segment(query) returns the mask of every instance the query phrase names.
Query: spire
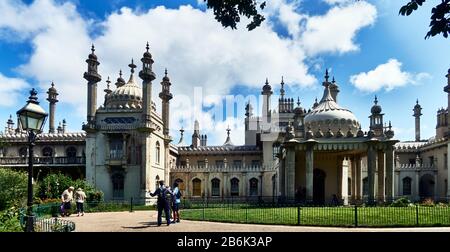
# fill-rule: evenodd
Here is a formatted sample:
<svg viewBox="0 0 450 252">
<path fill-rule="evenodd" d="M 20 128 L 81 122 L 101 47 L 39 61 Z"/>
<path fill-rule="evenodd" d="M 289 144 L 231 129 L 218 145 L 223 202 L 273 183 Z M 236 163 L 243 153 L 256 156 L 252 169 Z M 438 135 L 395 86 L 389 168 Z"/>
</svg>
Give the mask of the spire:
<svg viewBox="0 0 450 252">
<path fill-rule="evenodd" d="M 281 81 L 280 85 L 281 83 L 280 95 L 283 100 L 285 93 L 284 85 L 285 84 L 284 81 L 283 75 Z"/>
<path fill-rule="evenodd" d="M 371 109 L 371 113 L 374 114 L 380 114 L 382 111 L 382 109 L 380 105 L 378 105 L 378 100 L 376 95 L 375 94 L 374 104 Z"/>
<path fill-rule="evenodd" d="M 183 127 L 179 130 L 180 132 L 180 139 L 177 145 L 179 146 L 183 146 L 185 145 L 184 142 L 184 133 L 185 129 L 184 131 Z"/>
<path fill-rule="evenodd" d="M 121 86 L 125 85 L 125 81 L 122 77 L 122 70 L 120 70 L 119 73 L 119 78 L 118 78 L 116 83 L 115 84 L 117 88 L 121 87 Z"/>
<path fill-rule="evenodd" d="M 326 72 L 324 78 L 325 76 L 325 82 L 328 83 L 329 81 L 329 76 L 328 69 L 326 69 Z"/>
<path fill-rule="evenodd" d="M 322 98 L 320 102 L 321 103 L 327 101 L 334 101 L 334 100 L 331 94 L 330 87 L 329 85 L 325 85 L 324 93 Z"/>
<path fill-rule="evenodd" d="M 300 103 L 301 105 L 300 100 L 298 96 L 297 102 L 297 106 L 300 107 Z"/>
<path fill-rule="evenodd" d="M 107 85 L 106 89 L 104 89 L 104 91 L 106 94 L 110 94 L 112 91 L 110 88 L 110 82 L 111 84 L 110 77 L 108 76 L 106 81 Z"/>
<path fill-rule="evenodd" d="M 335 78 L 333 75 L 332 79 L 332 83 L 335 84 L 336 83 Z"/>
<path fill-rule="evenodd" d="M 263 85 L 262 94 L 264 95 L 268 95 L 274 93 L 271 90 L 271 86 L 269 84 L 267 76 L 266 79 L 264 87 Z"/>
<path fill-rule="evenodd" d="M 226 130 L 227 132 L 227 138 L 224 144 L 224 146 L 232 146 L 233 144 L 231 141 L 230 137 L 230 133 L 231 129 L 229 128 L 229 124 Z"/>
<path fill-rule="evenodd" d="M 134 59 L 132 57 L 131 64 L 127 65 L 131 68 L 131 73 L 134 74 L 135 70 L 133 70 L 137 67 L 134 63 Z"/>
<path fill-rule="evenodd" d="M 246 105 L 245 109 L 246 111 L 245 116 L 248 117 L 252 117 L 253 115 L 253 108 L 249 100 L 248 103 Z"/>
</svg>

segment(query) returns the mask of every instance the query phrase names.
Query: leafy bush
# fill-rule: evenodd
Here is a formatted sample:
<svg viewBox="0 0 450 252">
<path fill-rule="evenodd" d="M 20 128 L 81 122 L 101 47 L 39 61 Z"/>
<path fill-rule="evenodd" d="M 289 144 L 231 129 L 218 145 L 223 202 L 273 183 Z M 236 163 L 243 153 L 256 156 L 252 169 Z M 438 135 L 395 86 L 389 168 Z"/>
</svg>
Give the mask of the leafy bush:
<svg viewBox="0 0 450 252">
<path fill-rule="evenodd" d="M 23 229 L 20 224 L 19 215 L 19 211 L 16 207 L 12 207 L 2 212 L 0 212 L 0 232 L 19 232 L 23 231 Z"/>
<path fill-rule="evenodd" d="M 422 206 L 431 206 L 431 207 L 435 205 L 434 201 L 432 201 L 434 200 L 430 198 L 426 198 L 419 204 Z"/>
<path fill-rule="evenodd" d="M 396 207 L 406 207 L 411 205 L 412 204 L 410 200 L 407 198 L 403 197 L 401 198 L 400 198 L 391 203 L 391 205 L 389 206 Z"/>
<path fill-rule="evenodd" d="M 9 207 L 14 206 L 21 206 L 25 205 L 26 200 L 27 196 L 27 173 L 14 171 L 10 169 L 0 168 L 0 210 L 3 210 Z"/>
</svg>

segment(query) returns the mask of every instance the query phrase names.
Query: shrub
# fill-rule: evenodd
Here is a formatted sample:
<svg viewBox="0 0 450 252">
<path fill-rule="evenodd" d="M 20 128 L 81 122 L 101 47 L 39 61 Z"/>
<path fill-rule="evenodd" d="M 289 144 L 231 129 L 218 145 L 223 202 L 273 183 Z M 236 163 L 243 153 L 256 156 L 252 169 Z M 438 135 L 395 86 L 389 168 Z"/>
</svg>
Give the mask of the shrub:
<svg viewBox="0 0 450 252">
<path fill-rule="evenodd" d="M 389 206 L 396 207 L 406 207 L 411 205 L 411 201 L 407 198 L 404 197 L 400 198 L 391 203 L 391 205 Z"/>
<path fill-rule="evenodd" d="M 429 198 L 425 198 L 420 204 L 422 206 L 433 206 L 435 205 L 433 199 Z"/>
<path fill-rule="evenodd" d="M 0 232 L 20 232 L 24 230 L 20 224 L 19 215 L 19 211 L 16 207 L 12 207 L 2 212 L 0 212 Z"/>
<path fill-rule="evenodd" d="M 4 168 L 0 168 L 0 210 L 3 210 L 15 205 L 16 206 L 21 206 L 25 205 L 26 200 L 27 196 L 27 174 L 23 172 L 19 172 Z"/>
</svg>

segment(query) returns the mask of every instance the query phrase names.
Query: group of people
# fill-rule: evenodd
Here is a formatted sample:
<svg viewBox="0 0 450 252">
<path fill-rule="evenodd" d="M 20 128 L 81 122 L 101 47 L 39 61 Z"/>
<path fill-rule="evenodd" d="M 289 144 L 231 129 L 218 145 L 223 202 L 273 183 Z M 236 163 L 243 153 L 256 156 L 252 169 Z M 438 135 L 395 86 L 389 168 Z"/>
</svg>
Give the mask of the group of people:
<svg viewBox="0 0 450 252">
<path fill-rule="evenodd" d="M 158 209 L 157 225 L 160 226 L 162 222 L 162 212 L 164 211 L 165 216 L 167 223 L 167 227 L 172 223 L 180 222 L 180 218 L 179 209 L 181 201 L 181 192 L 178 186 L 178 182 L 175 182 L 172 189 L 169 187 L 164 185 L 164 181 L 159 181 L 159 186 L 154 193 L 149 192 L 152 197 L 157 196 L 157 211 Z M 172 219 L 173 219 L 171 222 L 171 209 L 173 214 Z"/>
<path fill-rule="evenodd" d="M 74 187 L 71 186 L 62 193 L 61 198 L 62 203 L 61 206 L 61 215 L 62 217 L 66 216 L 70 216 L 71 212 L 71 204 L 74 199 Z M 78 188 L 76 192 L 75 193 L 75 199 L 77 210 L 77 216 L 84 216 L 84 202 L 86 198 L 86 195 L 82 188 Z"/>
</svg>

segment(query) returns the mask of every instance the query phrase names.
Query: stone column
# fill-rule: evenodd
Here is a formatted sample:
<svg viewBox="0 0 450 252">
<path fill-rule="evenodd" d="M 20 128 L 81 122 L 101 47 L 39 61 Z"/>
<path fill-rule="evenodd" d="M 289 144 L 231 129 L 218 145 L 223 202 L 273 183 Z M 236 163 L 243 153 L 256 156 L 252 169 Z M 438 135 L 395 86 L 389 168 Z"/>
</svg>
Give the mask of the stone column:
<svg viewBox="0 0 450 252">
<path fill-rule="evenodd" d="M 341 193 L 340 196 L 343 201 L 344 206 L 345 205 L 348 205 L 348 162 L 347 158 L 343 158 L 345 159 L 340 162 L 342 164 L 341 167 L 341 179 L 340 183 L 341 187 L 340 192 Z"/>
<path fill-rule="evenodd" d="M 384 152 L 380 150 L 378 152 L 377 167 L 378 171 L 377 176 L 378 174 L 378 185 L 377 196 L 378 202 L 384 202 L 385 198 L 385 163 Z"/>
<path fill-rule="evenodd" d="M 356 190 L 357 192 L 356 183 L 356 179 L 357 181 L 356 174 L 356 158 L 353 156 L 350 161 L 351 167 L 351 201 L 354 202 L 356 198 Z"/>
<path fill-rule="evenodd" d="M 359 156 L 358 155 L 355 159 L 355 168 L 356 172 L 355 176 L 356 180 L 356 185 L 355 196 L 357 201 L 360 201 L 362 198 L 362 177 L 361 172 L 362 174 L 361 161 L 361 157 Z"/>
<path fill-rule="evenodd" d="M 287 148 L 286 161 L 286 174 L 285 172 L 286 180 L 285 178 L 286 186 L 286 196 L 288 200 L 293 200 L 295 197 L 295 155 L 294 146 L 290 146 Z"/>
<path fill-rule="evenodd" d="M 434 201 L 437 201 L 439 199 L 438 196 L 438 181 L 437 172 L 438 171 L 434 172 Z"/>
<path fill-rule="evenodd" d="M 313 151 L 315 143 L 307 143 L 306 148 L 306 164 L 305 168 L 306 172 L 306 201 L 308 202 L 312 202 L 313 200 L 313 179 L 314 159 L 314 151 Z"/>
<path fill-rule="evenodd" d="M 285 197 L 286 197 L 285 184 L 285 170 L 286 156 L 284 159 L 280 160 L 279 173 L 278 180 L 279 178 L 279 188 L 280 196 Z"/>
<path fill-rule="evenodd" d="M 376 161 L 376 157 L 375 146 L 373 146 L 373 143 L 369 143 L 368 146 L 368 156 L 367 160 L 368 174 L 368 201 L 369 205 L 374 203 L 375 195 L 374 187 L 375 177 Z"/>
<path fill-rule="evenodd" d="M 387 202 L 391 202 L 393 201 L 395 196 L 394 187 L 394 155 L 393 146 L 391 145 L 386 147 L 386 175 L 385 173 L 386 178 L 386 200 Z"/>
<path fill-rule="evenodd" d="M 413 199 L 417 201 L 420 200 L 419 190 L 419 186 L 420 176 L 419 171 L 416 167 L 414 170 L 415 170 L 415 179 L 414 183 L 415 182 Z"/>
</svg>

